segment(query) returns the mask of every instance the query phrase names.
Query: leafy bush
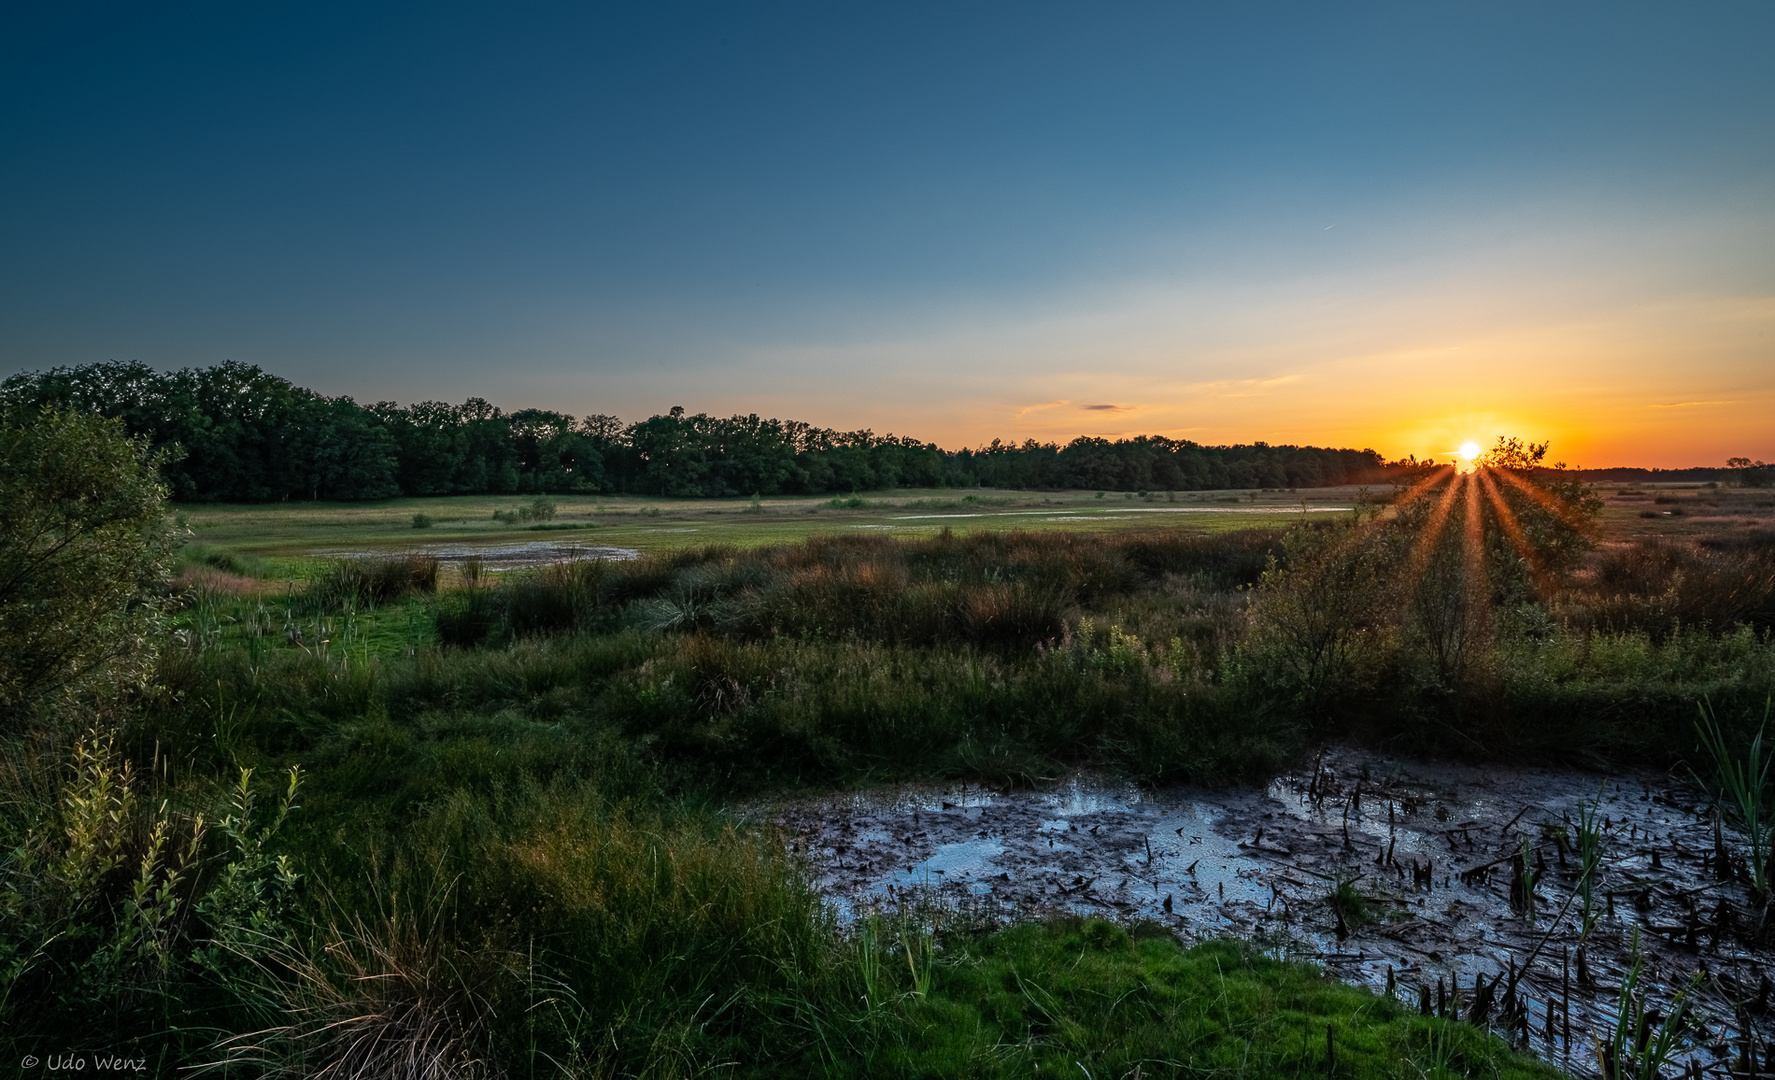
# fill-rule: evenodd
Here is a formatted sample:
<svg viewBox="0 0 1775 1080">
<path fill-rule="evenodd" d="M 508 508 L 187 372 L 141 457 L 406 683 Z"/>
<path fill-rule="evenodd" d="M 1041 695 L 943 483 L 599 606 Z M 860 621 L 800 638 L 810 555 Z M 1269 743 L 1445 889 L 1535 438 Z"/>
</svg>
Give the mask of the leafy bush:
<svg viewBox="0 0 1775 1080">
<path fill-rule="evenodd" d="M 120 423 L 83 413 L 46 411 L 28 415 L 9 413 L 0 418 L 0 564 L 0 709 L 5 727 L 14 732 L 43 720 L 49 696 L 85 690 L 119 691 L 136 684 L 152 663 L 163 600 L 161 590 L 178 540 L 164 513 L 164 492 L 157 471 L 166 456 L 149 452 L 144 441 L 129 439 Z"/>
<path fill-rule="evenodd" d="M 1274 558 L 1260 581 L 1252 609 L 1252 629 L 1246 645 L 1251 669 L 1263 671 L 1296 696 L 1308 713 L 1323 717 L 1336 703 L 1366 690 L 1382 651 L 1391 645 L 1399 599 L 1394 571 L 1398 558 L 1397 546 L 1386 531 L 1353 525 L 1322 529 L 1295 529 L 1282 541 L 1286 564 Z"/>
<path fill-rule="evenodd" d="M 202 819 L 183 819 L 144 797 L 144 782 L 129 763 L 120 759 L 111 738 L 91 732 L 74 743 L 68 778 L 55 788 L 51 806 L 36 805 L 34 819 L 8 821 L 9 843 L 0 880 L 0 1017 L 13 1040 L 84 1027 L 83 1018 L 105 1016 L 121 1034 L 152 1024 L 175 968 L 203 831 Z"/>
<path fill-rule="evenodd" d="M 253 768 L 241 768 L 230 798 L 228 812 L 215 824 L 227 847 L 222 865 L 194 906 L 195 913 L 209 929 L 209 937 L 195 955 L 199 964 L 214 975 L 224 977 L 237 972 L 243 960 L 249 962 L 271 950 L 289 946 L 295 939 L 295 905 L 298 876 L 290 854 L 275 852 L 273 845 L 295 804 L 302 780 L 300 766 L 289 768 L 287 782 L 269 821 L 257 821 L 257 797 L 252 785 Z"/>
<path fill-rule="evenodd" d="M 273 851 L 301 778 L 292 768 L 285 793 L 269 821 L 257 820 L 250 769 L 242 769 L 229 807 L 213 830 L 203 816 L 173 810 L 158 782 L 142 776 L 119 750 L 115 737 L 94 732 L 76 741 L 51 801 L 28 802 L 9 790 L 3 871 L 0 875 L 0 1028 L 10 1049 L 38 1050 L 73 1031 L 85 1031 L 92 1049 L 136 1047 L 186 1023 L 189 1012 L 233 1000 L 243 968 L 272 949 L 288 947 L 297 933 L 296 872 L 288 854 Z M 38 760 L 34 775 L 14 771 L 8 781 L 14 786 L 44 786 L 58 763 Z"/>
</svg>

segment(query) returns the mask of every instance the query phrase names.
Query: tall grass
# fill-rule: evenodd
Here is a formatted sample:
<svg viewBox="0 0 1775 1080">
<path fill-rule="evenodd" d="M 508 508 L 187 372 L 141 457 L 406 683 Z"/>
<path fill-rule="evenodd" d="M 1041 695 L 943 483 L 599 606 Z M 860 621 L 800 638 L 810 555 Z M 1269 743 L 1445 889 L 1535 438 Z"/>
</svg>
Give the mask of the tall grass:
<svg viewBox="0 0 1775 1080">
<path fill-rule="evenodd" d="M 1711 538 L 1703 542 L 1657 539 L 1610 545 L 1598 552 L 1591 564 L 1555 602 L 1555 608 L 1567 622 L 1584 629 L 1644 633 L 1661 640 L 1686 628 L 1725 630 L 1741 624 L 1764 630 L 1775 628 L 1775 536 L 1764 533 L 1748 536 Z"/>
<path fill-rule="evenodd" d="M 1496 536 L 1462 553 L 1457 525 L 1449 524 L 1436 544 L 1415 540 L 1405 522 L 1299 530 L 1283 543 L 1287 561 L 1266 574 L 1252 601 L 1250 626 L 1237 640 L 1224 671 L 1267 687 L 1266 699 L 1329 735 L 1352 735 L 1406 752 L 1558 760 L 1592 765 L 1675 762 L 1689 749 L 1693 703 L 1705 695 L 1733 706 L 1761 701 L 1775 686 L 1775 637 L 1748 615 L 1712 622 L 1608 626 L 1593 619 L 1596 571 L 1533 567 Z"/>
<path fill-rule="evenodd" d="M 1722 633 L 1696 626 L 1666 635 L 1582 629 L 1526 605 L 1497 613 L 1479 665 L 1451 684 L 1391 613 L 1398 607 L 1385 559 L 1373 560 L 1336 530 L 1312 529 L 1277 546 L 1275 536 L 1130 535 L 1103 542 L 1076 535 L 941 536 L 912 542 L 852 536 L 747 552 L 717 546 L 628 562 L 578 561 L 444 593 L 434 607 L 441 654 L 419 649 L 409 662 L 349 652 L 325 663 L 287 653 L 248 660 L 223 650 L 166 679 L 198 696 L 222 695 L 253 729 L 300 741 L 302 729 L 380 709 L 399 722 L 429 712 L 473 709 L 579 721 L 643 743 L 652 762 L 706 769 L 741 787 L 933 774 L 1030 783 L 1082 760 L 1121 765 L 1141 776 L 1220 780 L 1254 777 L 1285 759 L 1308 733 L 1357 735 L 1416 752 L 1522 756 L 1580 762 L 1673 760 L 1687 750 L 1693 702 L 1704 695 L 1734 708 L 1775 688 L 1775 642 L 1748 625 Z"/>
<path fill-rule="evenodd" d="M 1062 636 L 1077 607 L 1144 590 L 1168 574 L 1192 574 L 1228 589 L 1253 581 L 1262 572 L 1271 537 L 1265 534 L 1204 535 L 1181 532 L 1106 538 L 1061 533 L 949 534 L 908 542 L 879 537 L 818 537 L 801 544 L 743 552 L 723 547 L 687 550 L 623 563 L 588 561 L 546 568 L 489 592 L 470 592 L 445 606 L 438 625 L 445 642 L 467 645 L 525 636 L 608 628 L 624 621 L 656 629 L 714 629 L 730 635 L 847 638 L 915 645 L 968 644 L 1021 650 Z"/>
<path fill-rule="evenodd" d="M 1742 755 L 1734 752 L 1722 731 L 1710 702 L 1700 704 L 1701 719 L 1695 726 L 1713 773 L 1700 781 L 1713 791 L 1735 826 L 1744 834 L 1750 846 L 1749 875 L 1753 892 L 1766 902 L 1770 897 L 1771 880 L 1775 875 L 1775 806 L 1771 806 L 1775 790 L 1770 777 L 1775 765 L 1775 754 L 1764 746 L 1771 706 L 1766 700 L 1761 724 Z"/>
<path fill-rule="evenodd" d="M 412 593 L 432 593 L 437 590 L 439 577 L 439 560 L 431 555 L 408 554 L 385 557 L 364 557 L 333 561 L 309 582 L 302 596 L 303 605 L 312 609 L 351 609 L 383 605 Z"/>
<path fill-rule="evenodd" d="M 558 1065 L 598 1075 L 640 1072 L 685 1016 L 699 1016 L 698 1053 L 755 1033 L 760 1021 L 748 1001 L 773 995 L 835 945 L 830 924 L 814 892 L 768 837 L 702 812 L 665 811 L 607 800 L 594 784 L 559 782 L 485 794 L 458 787 L 422 811 L 378 828 L 366 817 L 353 840 L 309 838 L 303 858 L 311 865 L 334 866 L 318 932 L 260 964 L 252 986 L 260 1024 L 223 1049 L 283 1076 L 475 1075 Z"/>
</svg>

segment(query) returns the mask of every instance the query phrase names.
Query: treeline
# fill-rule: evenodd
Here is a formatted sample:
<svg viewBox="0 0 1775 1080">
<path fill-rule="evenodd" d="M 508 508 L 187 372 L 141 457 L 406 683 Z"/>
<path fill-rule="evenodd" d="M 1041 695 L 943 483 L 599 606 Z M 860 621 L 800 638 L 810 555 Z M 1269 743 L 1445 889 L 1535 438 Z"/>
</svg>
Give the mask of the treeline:
<svg viewBox="0 0 1775 1080">
<path fill-rule="evenodd" d="M 1703 483 L 1707 482 L 1728 483 L 1742 480 L 1741 470 L 1729 467 L 1646 468 L 1636 467 L 1612 467 L 1572 470 L 1573 476 L 1587 483 Z"/>
<path fill-rule="evenodd" d="M 994 487 L 1039 489 L 1192 490 L 1247 487 L 1294 488 L 1383 481 L 1399 470 L 1372 451 L 1267 445 L 1210 446 L 1153 436 L 1113 441 L 1082 437 L 1064 445 L 1030 441 L 950 451 L 914 438 L 830 430 L 797 421 L 685 413 L 681 406 L 628 426 L 608 414 L 582 417 L 545 409 L 502 410 L 477 397 L 459 405 L 437 402 L 359 404 L 349 397 L 326 397 L 248 364 L 231 362 L 164 373 L 139 362 L 112 362 L 16 374 L 0 384 L 0 407 L 27 410 L 51 404 L 121 418 L 130 431 L 176 454 L 164 470 L 175 499 L 186 501 L 362 500 L 408 495 L 504 493 L 627 493 L 691 497 L 846 492 L 904 487 Z"/>
</svg>

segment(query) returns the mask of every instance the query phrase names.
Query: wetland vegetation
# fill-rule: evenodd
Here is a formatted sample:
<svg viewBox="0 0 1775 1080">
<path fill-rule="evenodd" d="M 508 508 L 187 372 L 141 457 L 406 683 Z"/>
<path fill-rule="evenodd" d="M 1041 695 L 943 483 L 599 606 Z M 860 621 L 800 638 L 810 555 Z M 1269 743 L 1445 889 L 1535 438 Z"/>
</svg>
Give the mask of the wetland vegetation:
<svg viewBox="0 0 1775 1080">
<path fill-rule="evenodd" d="M 1017 918 L 937 900 L 840 924 L 783 834 L 739 809 L 757 798 L 928 778 L 1006 788 L 1047 784 L 1082 764 L 1114 769 L 1147 784 L 1260 782 L 1332 738 L 1402 754 L 1614 765 L 1701 764 L 1696 702 L 1709 702 L 1713 754 L 1748 754 L 1775 681 L 1775 539 L 1763 519 L 1674 537 L 1598 530 L 1646 523 L 1510 444 L 1480 473 L 1430 472 L 1339 513 L 1242 519 L 1226 511 L 1283 507 L 1229 492 L 1212 529 L 1149 525 L 1158 514 L 1019 524 L 1008 504 L 803 506 L 789 534 L 747 533 L 713 545 L 635 512 L 636 556 L 493 570 L 477 560 L 398 551 L 328 559 L 286 535 L 254 544 L 246 515 L 344 514 L 323 508 L 191 511 L 200 542 L 175 554 L 160 512 L 152 447 L 81 413 L 11 417 L 5 493 L 10 530 L 5 617 L 8 712 L 0 1000 L 9 1052 L 43 1054 L 82 1031 L 91 1048 L 240 1075 L 882 1075 L 1352 1075 L 1548 1075 L 1551 1069 L 1478 1028 L 1327 979 L 1269 942 L 1180 943 L 1168 928 L 1034 912 Z M 483 506 L 461 530 L 483 540 L 596 512 L 563 502 L 548 518 L 496 523 Z M 890 511 L 945 514 L 901 535 L 831 534 Z M 52 611 L 70 651 L 34 675 L 21 664 Z M 1089 492 L 998 496 L 1078 509 L 1109 500 Z M 760 499 L 727 508 L 735 531 L 774 516 Z M 47 549 L 96 557 L 41 573 Z M 451 525 L 448 500 L 433 500 L 427 538 Z M 416 503 L 371 512 L 408 531 Z"/>
</svg>

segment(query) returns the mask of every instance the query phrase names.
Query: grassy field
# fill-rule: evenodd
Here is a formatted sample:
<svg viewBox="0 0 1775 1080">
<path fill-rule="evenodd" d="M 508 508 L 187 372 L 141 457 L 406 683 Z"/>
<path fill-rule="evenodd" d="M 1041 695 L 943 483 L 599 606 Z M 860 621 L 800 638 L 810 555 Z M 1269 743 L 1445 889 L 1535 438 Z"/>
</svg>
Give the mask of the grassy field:
<svg viewBox="0 0 1775 1080">
<path fill-rule="evenodd" d="M 549 522 L 499 521 L 494 512 L 514 513 L 531 504 L 531 496 L 475 496 L 399 499 L 375 502 L 240 505 L 188 504 L 175 508 L 190 529 L 193 543 L 273 560 L 356 553 L 385 553 L 437 547 L 492 547 L 542 541 L 656 551 L 710 543 L 749 547 L 799 541 L 814 535 L 860 531 L 919 537 L 947 528 L 959 532 L 1031 529 L 1086 532 L 1162 526 L 1212 530 L 1285 527 L 1309 515 L 1335 513 L 1390 489 L 1340 488 L 1134 493 L 912 490 L 839 497 L 776 497 L 758 500 L 678 499 L 643 497 L 551 497 L 556 511 Z M 1661 537 L 1688 539 L 1775 526 L 1775 492 L 1685 485 L 1603 485 L 1602 533 L 1608 541 Z M 428 528 L 413 528 L 416 513 L 432 519 Z"/>
<path fill-rule="evenodd" d="M 1605 537 L 1610 540 L 1636 540 L 1654 537 L 1681 540 L 1722 538 L 1752 530 L 1775 528 L 1775 489 L 1722 488 L 1704 484 L 1664 484 L 1642 485 L 1613 484 L 1597 488 L 1606 501 L 1601 519 Z"/>
<path fill-rule="evenodd" d="M 1362 1076 L 1551 1075 L 1479 1028 L 1428 1017 L 1285 960 L 1287 942 L 1185 944 L 1154 928 L 909 905 L 840 927 L 779 835 L 733 810 L 759 797 L 917 779 L 1037 786 L 1086 764 L 1149 782 L 1257 782 L 1325 738 L 1351 738 L 1395 751 L 1587 762 L 1674 761 L 1691 748 L 1696 701 L 1708 696 L 1740 743 L 1775 683 L 1767 501 L 1758 494 L 1683 487 L 1664 494 L 1608 493 L 1601 547 L 1536 586 L 1498 550 L 1483 611 L 1466 611 L 1415 564 L 1409 512 L 1355 522 L 1356 490 L 1155 494 L 922 492 L 834 500 L 560 502 L 551 521 L 495 521 L 528 499 L 435 499 L 367 505 L 182 508 L 192 534 L 155 675 L 105 738 L 60 757 L 37 748 L 10 763 L 3 811 L 6 1049 L 39 1055 L 71 1029 L 173 1068 L 235 1056 L 228 1074 L 679 1076 Z M 484 550 L 542 539 L 629 548 L 642 554 L 481 576 L 399 554 L 432 545 Z"/>
<path fill-rule="evenodd" d="M 549 522 L 498 521 L 495 511 L 516 513 L 532 503 L 534 496 L 464 496 L 357 503 L 242 505 L 189 504 L 177 507 L 197 543 L 270 558 L 356 552 L 392 552 L 439 546 L 491 547 L 543 540 L 651 551 L 714 543 L 746 547 L 793 542 L 815 535 L 857 531 L 919 537 L 947 528 L 959 532 L 1023 529 L 1095 531 L 1187 522 L 1192 527 L 1216 530 L 1279 526 L 1300 518 L 1303 505 L 1315 515 L 1354 506 L 1362 488 L 1326 488 L 1295 492 L 1254 490 L 1135 494 L 1131 493 L 909 490 L 840 497 L 776 497 L 758 500 L 678 499 L 643 497 L 549 497 L 557 508 Z M 414 514 L 426 514 L 434 524 L 414 529 Z"/>
</svg>

